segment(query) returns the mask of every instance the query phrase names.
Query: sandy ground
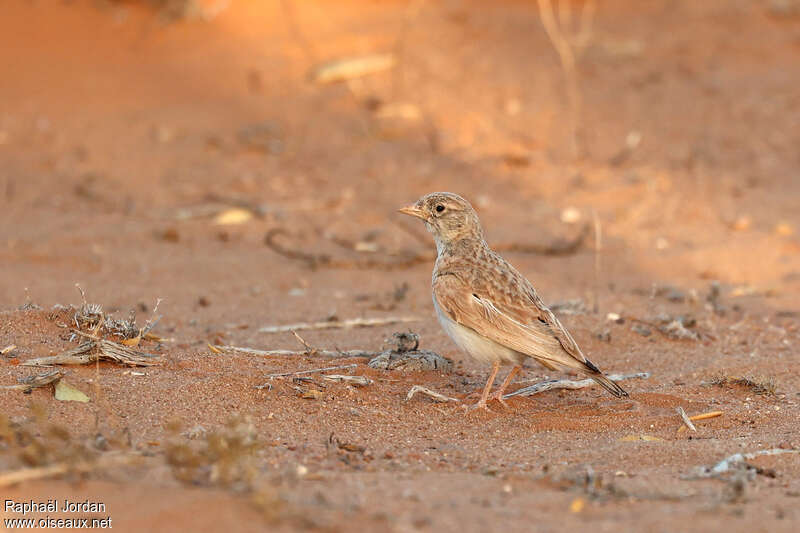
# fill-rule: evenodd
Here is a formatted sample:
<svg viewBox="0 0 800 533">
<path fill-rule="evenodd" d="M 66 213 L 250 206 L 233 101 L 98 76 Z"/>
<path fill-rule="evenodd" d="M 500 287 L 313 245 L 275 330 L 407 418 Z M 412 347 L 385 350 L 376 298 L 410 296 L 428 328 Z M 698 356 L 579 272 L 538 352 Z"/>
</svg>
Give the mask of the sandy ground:
<svg viewBox="0 0 800 533">
<path fill-rule="evenodd" d="M 558 531 L 569 530 L 796 531 L 800 520 L 800 455 L 789 453 L 748 460 L 749 465 L 713 479 L 689 479 L 696 470 L 738 452 L 799 449 L 797 356 L 800 276 L 800 128 L 800 18 L 790 2 L 603 2 L 578 64 L 581 78 L 580 158 L 570 156 L 567 102 L 559 63 L 530 2 L 451 2 L 423 4 L 417 15 L 402 2 L 234 2 L 210 21 L 191 18 L 168 23 L 131 3 L 12 1 L 0 19 L 0 266 L 0 347 L 17 346 L 0 357 L 0 384 L 42 371 L 19 363 L 75 347 L 64 327 L 73 313 L 53 306 L 82 304 L 76 285 L 116 318 L 136 309 L 142 326 L 160 298 L 155 334 L 168 340 L 142 342 L 162 363 L 139 370 L 109 363 L 66 369 L 68 381 L 91 397 L 90 403 L 56 401 L 51 388 L 1 391 L 0 468 L 3 472 L 66 463 L 68 474 L 2 487 L 3 499 L 103 501 L 106 511 L 58 516 L 110 518 L 118 531 L 256 531 L 313 528 L 334 531 Z M 632 397 L 618 401 L 595 387 L 511 399 L 511 411 L 474 412 L 406 394 L 415 383 L 471 403 L 489 370 L 463 357 L 436 324 L 429 293 L 430 260 L 391 270 L 357 267 L 368 260 L 396 261 L 434 248 L 419 226 L 395 211 L 430 190 L 453 190 L 474 201 L 492 244 L 546 247 L 600 224 L 603 248 L 598 257 L 591 231 L 576 250 L 559 256 L 509 250 L 504 255 L 532 280 L 548 303 L 581 300 L 587 309 L 561 318 L 591 359 L 609 373 L 649 372 L 652 377 L 624 382 Z M 361 359 L 327 359 L 318 355 L 264 356 L 212 351 L 207 343 L 263 349 L 303 349 L 290 333 L 260 333 L 261 326 L 363 317 L 415 316 L 419 320 L 401 325 L 301 332 L 315 348 L 381 350 L 386 337 L 409 328 L 420 335 L 422 347 L 454 359 L 453 372 L 374 371 Z M 323 61 L 378 52 L 395 52 L 396 68 L 341 83 L 315 84 L 307 74 Z M 280 378 L 257 390 L 268 374 L 352 363 L 357 366 L 337 372 L 370 377 L 369 386 Z M 265 234 L 277 228 L 284 246 L 334 259 L 315 267 L 265 246 Z M 657 328 L 661 316 L 689 318 L 694 339 L 674 339 Z M 723 416 L 697 422 L 697 432 L 680 431 L 679 405 L 690 415 L 722 410 Z M 216 225 L 214 215 L 242 205 L 254 216 L 240 225 Z M 520 380 L 561 377 L 531 363 Z M 769 390 L 732 381 L 747 378 Z M 709 299 L 715 281 L 721 295 Z"/>
</svg>

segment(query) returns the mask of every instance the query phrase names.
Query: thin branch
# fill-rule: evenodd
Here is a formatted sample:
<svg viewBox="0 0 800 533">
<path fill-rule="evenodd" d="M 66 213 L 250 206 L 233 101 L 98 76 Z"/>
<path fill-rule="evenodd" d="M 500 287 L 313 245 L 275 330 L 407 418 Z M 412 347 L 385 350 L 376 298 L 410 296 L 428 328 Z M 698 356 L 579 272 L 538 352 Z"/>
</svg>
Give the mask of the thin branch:
<svg viewBox="0 0 800 533">
<path fill-rule="evenodd" d="M 596 8 L 595 0 L 585 0 L 581 13 L 579 29 L 577 33 L 572 40 L 574 46 L 578 51 L 580 53 L 585 49 L 591 39 L 593 32 L 593 25 Z"/>
<path fill-rule="evenodd" d="M 599 312 L 599 293 L 602 247 L 602 228 L 600 220 L 596 210 L 592 210 L 595 242 L 594 251 L 594 278 L 593 289 L 594 293 L 593 298 L 593 311 L 595 314 Z"/>
<path fill-rule="evenodd" d="M 552 242 L 543 244 L 521 243 L 499 243 L 491 246 L 493 250 L 499 252 L 510 252 L 527 253 L 546 256 L 563 256 L 573 254 L 580 248 L 589 232 L 589 225 L 584 225 L 578 235 L 571 239 L 557 239 Z"/>
<path fill-rule="evenodd" d="M 30 359 L 20 363 L 24 366 L 41 366 L 64 365 L 80 365 L 90 363 L 93 359 L 93 354 L 91 353 L 95 346 L 95 341 L 88 341 L 75 348 L 53 356 Z"/>
<path fill-rule="evenodd" d="M 24 366 L 80 365 L 91 363 L 98 359 L 110 360 L 132 366 L 149 366 L 158 364 L 157 355 L 145 353 L 105 339 L 101 339 L 93 335 L 76 330 L 75 329 L 73 333 L 92 339 L 75 348 L 54 356 L 30 359 L 20 364 Z"/>
<path fill-rule="evenodd" d="M 394 100 L 397 100 L 402 92 L 404 74 L 403 69 L 405 65 L 407 37 L 411 28 L 417 20 L 427 0 L 410 0 L 404 14 L 401 26 L 394 44 L 393 50 L 393 54 L 396 59 L 392 75 L 392 95 Z"/>
<path fill-rule="evenodd" d="M 301 30 L 297 19 L 297 15 L 293 1 L 289 0 L 282 0 L 281 5 L 290 33 L 295 40 L 305 56 L 308 63 L 314 65 L 317 61 L 317 56 L 312 45 Z"/>
<path fill-rule="evenodd" d="M 294 332 L 304 330 L 341 329 L 347 329 L 363 327 L 380 326 L 402 323 L 416 322 L 420 320 L 418 317 L 387 317 L 383 318 L 357 318 L 340 321 L 338 320 L 317 322 L 313 323 L 300 323 L 281 326 L 266 326 L 259 329 L 258 332 L 263 333 Z M 305 342 L 301 340 L 304 346 L 309 347 Z"/>
<path fill-rule="evenodd" d="M 314 355 L 317 351 L 317 349 L 308 344 L 294 329 L 290 331 L 294 336 L 306 349 L 306 353 L 309 355 Z"/>
<path fill-rule="evenodd" d="M 24 392 L 28 392 L 35 388 L 43 387 L 59 380 L 65 375 L 60 369 L 56 369 L 44 373 L 19 379 L 20 383 L 14 385 L 0 386 L 0 389 L 13 390 L 23 390 Z"/>
<path fill-rule="evenodd" d="M 685 425 L 692 431 L 696 432 L 697 430 L 695 426 L 682 407 L 678 406 L 676 410 L 681 417 Z"/>
<path fill-rule="evenodd" d="M 246 347 L 242 347 L 230 345 L 208 345 L 212 348 L 224 352 L 235 352 L 253 355 L 274 357 L 277 356 L 305 356 L 310 355 L 306 352 L 301 352 L 294 350 L 262 350 Z M 383 352 L 377 352 L 358 350 L 347 350 L 343 351 L 337 350 L 317 350 L 313 355 L 317 357 L 338 358 L 372 358 Z"/>
<path fill-rule="evenodd" d="M 595 381 L 591 379 L 577 380 L 561 380 L 553 379 L 540 382 L 535 384 L 504 395 L 502 399 L 507 399 L 516 396 L 529 396 L 550 390 L 559 389 L 565 389 L 574 390 L 589 387 L 595 385 Z M 605 376 L 612 381 L 620 381 L 628 379 L 639 378 L 646 379 L 650 377 L 650 373 L 644 372 L 642 373 L 626 374 L 622 375 L 616 374 Z"/>
<path fill-rule="evenodd" d="M 570 146 L 573 157 L 577 157 L 578 153 L 577 129 L 581 112 L 581 98 L 576 63 L 575 53 L 561 26 L 555 17 L 551 0 L 538 0 L 540 18 L 546 33 L 557 53 L 564 73 L 568 103 L 570 110 L 569 116 L 570 128 Z"/>
<path fill-rule="evenodd" d="M 365 376 L 355 375 L 343 375 L 332 374 L 321 376 L 323 380 L 329 381 L 340 382 L 344 382 L 354 386 L 365 386 L 371 384 L 373 381 Z"/>
<path fill-rule="evenodd" d="M 335 257 L 329 254 L 306 251 L 296 247 L 288 247 L 276 241 L 279 236 L 289 236 L 289 232 L 282 228 L 272 228 L 265 237 L 265 243 L 270 249 L 286 258 L 302 262 L 312 269 L 326 268 L 333 269 L 381 270 L 391 271 L 409 268 L 418 264 L 434 262 L 436 255 L 434 249 L 414 252 L 401 252 L 381 254 L 391 259 L 378 259 L 379 254 L 369 253 L 357 253 L 356 257 L 350 258 Z M 548 256 L 563 256 L 573 254 L 580 248 L 589 232 L 589 226 L 585 225 L 577 236 L 571 239 L 557 239 L 550 243 L 544 244 L 509 242 L 495 244 L 492 248 L 498 252 L 508 252 L 527 253 Z M 422 242 L 422 237 L 410 232 L 405 226 L 401 227 Z"/>
<path fill-rule="evenodd" d="M 697 421 L 709 419 L 718 417 L 723 415 L 723 411 L 713 411 L 705 413 L 695 415 L 688 418 L 692 421 Z"/>
<path fill-rule="evenodd" d="M 406 397 L 405 402 L 410 401 L 416 393 L 420 393 L 428 396 L 439 402 L 459 402 L 460 400 L 439 393 L 427 388 L 420 385 L 414 385 L 409 391 Z"/>
<path fill-rule="evenodd" d="M 775 449 L 762 450 L 746 453 L 740 453 L 734 454 L 724 459 L 711 467 L 705 466 L 697 467 L 693 473 L 685 477 L 685 479 L 696 479 L 717 477 L 732 470 L 738 465 L 746 464 L 746 460 L 751 460 L 757 457 L 787 454 L 796 454 L 800 453 L 800 449 L 785 449 L 777 448 Z"/>
<path fill-rule="evenodd" d="M 278 243 L 276 237 L 289 234 L 284 228 L 272 228 L 265 237 L 265 244 L 275 252 L 287 258 L 304 262 L 311 269 L 323 268 L 340 269 L 371 269 L 388 271 L 408 268 L 414 265 L 431 261 L 435 258 L 435 253 L 407 254 L 396 255 L 394 260 L 379 260 L 373 255 L 349 259 L 343 258 L 335 258 L 328 254 L 307 252 L 296 248 L 288 248 Z"/>
<path fill-rule="evenodd" d="M 0 487 L 6 487 L 29 481 L 51 478 L 71 472 L 90 472 L 97 469 L 131 463 L 142 455 L 128 453 L 122 454 L 118 454 L 114 452 L 108 452 L 108 454 L 99 457 L 97 461 L 74 464 L 62 463 L 39 467 L 27 468 L 6 472 L 0 474 Z"/>
<path fill-rule="evenodd" d="M 280 373 L 270 374 L 264 377 L 270 379 L 280 377 L 303 375 L 335 370 L 354 368 L 358 365 L 354 363 L 352 364 L 335 366 L 299 371 Z M 265 384 L 256 386 L 255 389 L 261 389 L 268 388 L 270 384 L 265 383 Z"/>
</svg>

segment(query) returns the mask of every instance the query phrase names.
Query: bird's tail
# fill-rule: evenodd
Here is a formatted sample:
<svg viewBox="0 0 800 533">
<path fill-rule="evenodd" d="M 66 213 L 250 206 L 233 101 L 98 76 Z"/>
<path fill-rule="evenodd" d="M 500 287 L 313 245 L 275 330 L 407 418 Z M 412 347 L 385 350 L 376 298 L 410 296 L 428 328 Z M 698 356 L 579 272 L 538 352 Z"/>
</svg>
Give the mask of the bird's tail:
<svg viewBox="0 0 800 533">
<path fill-rule="evenodd" d="M 605 389 L 610 393 L 616 397 L 620 398 L 629 396 L 628 392 L 621 388 L 619 385 L 602 374 L 596 374 L 590 376 L 591 378 Z"/>
</svg>

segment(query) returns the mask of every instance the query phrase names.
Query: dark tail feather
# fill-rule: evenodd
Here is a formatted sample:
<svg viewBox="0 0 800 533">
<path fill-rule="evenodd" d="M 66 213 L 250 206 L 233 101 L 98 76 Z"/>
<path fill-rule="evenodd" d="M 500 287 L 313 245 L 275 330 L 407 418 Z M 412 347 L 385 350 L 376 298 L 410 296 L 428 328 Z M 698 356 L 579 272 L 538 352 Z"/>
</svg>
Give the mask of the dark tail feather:
<svg viewBox="0 0 800 533">
<path fill-rule="evenodd" d="M 620 398 L 629 396 L 629 394 L 616 383 L 612 381 L 605 376 L 601 374 L 597 375 L 592 375 L 591 378 L 600 385 L 604 388 L 610 393 L 616 397 Z"/>
</svg>

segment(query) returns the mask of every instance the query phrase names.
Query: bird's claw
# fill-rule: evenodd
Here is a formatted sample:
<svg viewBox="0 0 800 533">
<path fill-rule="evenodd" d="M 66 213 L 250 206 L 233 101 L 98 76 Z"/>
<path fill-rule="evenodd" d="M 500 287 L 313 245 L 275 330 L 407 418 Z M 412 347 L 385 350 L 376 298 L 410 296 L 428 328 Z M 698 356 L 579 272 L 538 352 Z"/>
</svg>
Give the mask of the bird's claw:
<svg viewBox="0 0 800 533">
<path fill-rule="evenodd" d="M 493 394 L 489 397 L 489 401 L 494 400 L 498 401 L 501 405 L 506 411 L 511 411 L 511 407 L 508 404 L 503 398 L 504 394 L 503 393 L 498 391 L 498 392 Z"/>
</svg>

